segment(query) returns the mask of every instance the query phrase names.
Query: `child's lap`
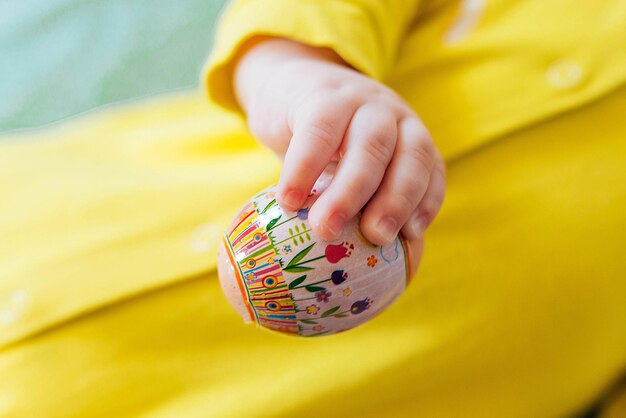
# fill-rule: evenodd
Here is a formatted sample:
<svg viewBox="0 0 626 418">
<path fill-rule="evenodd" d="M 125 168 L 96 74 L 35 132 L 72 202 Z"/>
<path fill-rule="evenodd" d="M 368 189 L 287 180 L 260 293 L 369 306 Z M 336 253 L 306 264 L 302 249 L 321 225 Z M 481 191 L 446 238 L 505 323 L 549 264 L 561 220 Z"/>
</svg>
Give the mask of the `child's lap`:
<svg viewBox="0 0 626 418">
<path fill-rule="evenodd" d="M 477 398 L 505 400 L 518 404 L 519 410 L 531 408 L 527 416 L 539 416 L 547 411 L 549 416 L 561 416 L 563 405 L 583 406 L 614 380 L 626 368 L 626 298 L 626 264 L 623 258 L 623 244 L 626 233 L 626 127 L 622 114 L 626 104 L 626 88 L 586 106 L 506 136 L 488 146 L 450 163 L 447 201 L 427 237 L 421 281 L 415 280 L 415 299 L 411 300 L 416 318 L 436 312 L 435 321 L 451 322 L 459 344 L 472 347 L 457 359 L 459 369 L 469 368 L 474 383 L 467 385 Z"/>
<path fill-rule="evenodd" d="M 308 340 L 281 337 L 243 325 L 221 296 L 214 272 L 153 292 L 147 292 L 61 325 L 16 344 L 0 355 L 0 374 L 13 378 L 0 383 L 0 393 L 10 394 L 4 408 L 26 416 L 41 412 L 90 416 L 130 413 L 158 416 L 193 416 L 512 416 L 554 416 L 575 411 L 591 401 L 619 374 L 626 361 L 626 331 L 622 325 L 626 316 L 626 267 L 621 252 L 625 231 L 626 183 L 623 172 L 626 161 L 626 128 L 618 113 L 626 104 L 625 89 L 583 108 L 509 135 L 448 164 L 448 196 L 439 218 L 427 233 L 423 265 L 406 294 L 389 311 L 363 327 L 338 336 Z"/>
</svg>

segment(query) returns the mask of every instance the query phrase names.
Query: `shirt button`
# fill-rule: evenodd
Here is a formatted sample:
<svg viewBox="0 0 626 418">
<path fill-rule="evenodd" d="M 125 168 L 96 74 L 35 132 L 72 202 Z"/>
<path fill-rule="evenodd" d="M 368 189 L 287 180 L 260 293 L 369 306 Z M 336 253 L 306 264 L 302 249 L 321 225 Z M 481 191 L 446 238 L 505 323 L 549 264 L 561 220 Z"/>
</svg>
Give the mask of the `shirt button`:
<svg viewBox="0 0 626 418">
<path fill-rule="evenodd" d="M 190 246 L 192 250 L 198 253 L 207 253 L 216 250 L 221 230 L 214 224 L 210 223 L 206 223 L 198 226 L 192 234 Z"/>
<path fill-rule="evenodd" d="M 570 60 L 556 60 L 548 68 L 546 72 L 546 77 L 549 84 L 554 87 L 560 90 L 567 89 L 576 86 L 582 80 L 582 69 L 578 64 Z"/>
<path fill-rule="evenodd" d="M 15 290 L 10 294 L 8 298 L 0 307 L 0 324 L 8 325 L 17 321 L 23 316 L 28 300 L 26 292 L 22 290 Z"/>
</svg>

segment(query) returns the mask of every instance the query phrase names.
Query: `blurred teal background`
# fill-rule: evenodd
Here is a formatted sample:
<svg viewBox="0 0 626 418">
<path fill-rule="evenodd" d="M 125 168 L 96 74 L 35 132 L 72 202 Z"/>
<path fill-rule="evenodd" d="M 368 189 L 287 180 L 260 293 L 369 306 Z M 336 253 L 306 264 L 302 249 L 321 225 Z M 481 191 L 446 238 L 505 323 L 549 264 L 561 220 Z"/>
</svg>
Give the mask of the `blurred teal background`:
<svg viewBox="0 0 626 418">
<path fill-rule="evenodd" d="M 107 104 L 178 89 L 197 88 L 201 69 L 212 42 L 213 26 L 226 0 L 0 0 L 0 132 L 43 125 L 61 119 Z"/>
</svg>

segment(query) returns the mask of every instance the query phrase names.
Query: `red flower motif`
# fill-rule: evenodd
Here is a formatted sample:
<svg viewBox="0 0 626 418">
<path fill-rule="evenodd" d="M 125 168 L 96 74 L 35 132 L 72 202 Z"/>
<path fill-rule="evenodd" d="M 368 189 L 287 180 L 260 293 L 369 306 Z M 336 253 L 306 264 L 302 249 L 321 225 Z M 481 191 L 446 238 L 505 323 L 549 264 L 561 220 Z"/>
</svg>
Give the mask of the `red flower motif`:
<svg viewBox="0 0 626 418">
<path fill-rule="evenodd" d="M 328 244 L 325 250 L 325 255 L 328 261 L 333 264 L 338 263 L 341 259 L 349 257 L 354 249 L 354 245 L 348 242 L 344 242 L 341 244 Z"/>
</svg>

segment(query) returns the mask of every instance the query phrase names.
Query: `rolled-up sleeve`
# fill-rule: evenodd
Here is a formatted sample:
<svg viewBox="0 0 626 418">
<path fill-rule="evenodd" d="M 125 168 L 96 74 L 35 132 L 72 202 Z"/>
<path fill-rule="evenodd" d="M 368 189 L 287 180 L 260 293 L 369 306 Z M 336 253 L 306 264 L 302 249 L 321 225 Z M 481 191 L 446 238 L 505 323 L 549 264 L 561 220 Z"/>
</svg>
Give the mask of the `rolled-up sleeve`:
<svg viewBox="0 0 626 418">
<path fill-rule="evenodd" d="M 394 60 L 399 42 L 417 12 L 418 2 L 411 0 L 240 0 L 230 3 L 221 17 L 217 30 L 215 45 L 203 72 L 208 95 L 214 102 L 231 109 L 238 109 L 232 86 L 233 65 L 239 49 L 249 40 L 256 36 L 272 36 L 288 38 L 310 45 L 331 48 L 348 63 L 359 71 L 377 79 L 383 78 L 388 67 Z"/>
</svg>

